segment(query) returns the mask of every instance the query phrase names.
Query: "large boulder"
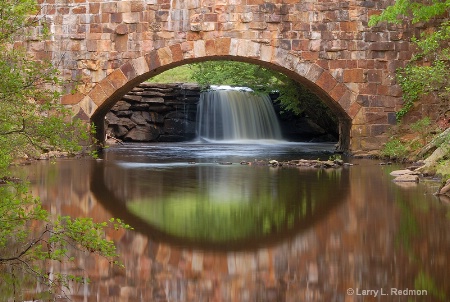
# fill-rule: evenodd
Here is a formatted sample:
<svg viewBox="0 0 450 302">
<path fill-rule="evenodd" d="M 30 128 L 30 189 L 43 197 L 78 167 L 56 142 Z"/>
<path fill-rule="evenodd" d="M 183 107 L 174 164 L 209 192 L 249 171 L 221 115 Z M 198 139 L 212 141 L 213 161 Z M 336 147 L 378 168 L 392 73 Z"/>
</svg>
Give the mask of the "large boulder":
<svg viewBox="0 0 450 302">
<path fill-rule="evenodd" d="M 156 141 L 160 134 L 160 130 L 159 129 L 155 127 L 150 125 L 146 126 L 137 125 L 137 126 L 129 131 L 124 138 L 125 141 L 147 142 L 152 141 Z"/>
</svg>

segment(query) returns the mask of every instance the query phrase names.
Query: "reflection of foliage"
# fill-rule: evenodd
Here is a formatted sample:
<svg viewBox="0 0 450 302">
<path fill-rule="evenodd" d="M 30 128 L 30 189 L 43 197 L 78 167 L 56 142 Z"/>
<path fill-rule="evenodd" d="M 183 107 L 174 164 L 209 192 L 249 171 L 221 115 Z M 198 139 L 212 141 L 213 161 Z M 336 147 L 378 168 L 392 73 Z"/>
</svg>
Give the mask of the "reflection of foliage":
<svg viewBox="0 0 450 302">
<path fill-rule="evenodd" d="M 434 280 L 427 274 L 423 271 L 421 270 L 418 274 L 415 280 L 414 285 L 415 289 L 418 290 L 426 290 L 428 295 L 431 295 L 440 301 L 445 301 L 445 294 L 442 290 L 438 289 L 438 288 Z M 430 297 L 428 297 L 424 300 L 429 301 Z"/>
<path fill-rule="evenodd" d="M 185 195 L 174 195 L 167 199 L 158 202 L 144 201 L 139 201 L 128 204 L 129 209 L 137 215 L 142 216 L 151 223 L 171 234 L 197 240 L 208 240 L 212 242 L 219 242 L 239 240 L 257 235 L 266 235 L 281 228 L 286 228 L 286 221 L 292 221 L 306 214 L 300 206 L 297 213 L 290 211 L 279 202 L 271 200 L 269 196 L 260 196 L 257 204 L 242 203 L 233 201 L 216 203 L 205 196 Z"/>
<path fill-rule="evenodd" d="M 52 217 L 41 205 L 40 201 L 31 197 L 26 184 L 10 182 L 11 178 L 9 168 L 13 161 L 25 157 L 34 156 L 54 150 L 72 153 L 81 151 L 80 142 L 89 140 L 88 125 L 78 119 L 71 119 L 73 113 L 60 103 L 60 90 L 63 85 L 56 67 L 46 60 L 38 61 L 27 54 L 27 43 L 13 43 L 18 36 L 26 39 L 28 35 L 32 36 L 32 42 L 41 43 L 40 38 L 48 34 L 48 28 L 45 20 L 36 18 L 39 13 L 39 4 L 34 0 L 0 0 L 0 165 L 0 285 L 1 297 L 8 301 L 32 300 L 22 291 L 39 286 L 39 290 L 48 295 L 46 299 L 50 300 L 53 293 L 59 293 L 69 288 L 69 282 L 82 280 L 74 275 L 63 275 L 54 264 L 64 264 L 73 260 L 69 254 L 69 247 L 74 247 L 84 251 L 98 253 L 109 258 L 113 263 L 116 255 L 114 246 L 111 241 L 105 239 L 103 230 L 107 225 L 94 223 L 91 219 L 71 219 L 67 217 Z M 51 272 L 48 271 L 46 265 L 52 266 Z M 36 293 L 35 297 L 42 293 Z"/>
<path fill-rule="evenodd" d="M 439 289 L 432 277 L 422 270 L 424 265 L 417 256 L 414 250 L 413 243 L 418 240 L 422 232 L 416 215 L 419 215 L 429 211 L 429 208 L 427 204 L 420 202 L 407 202 L 403 200 L 401 196 L 397 196 L 397 206 L 401 209 L 401 214 L 399 222 L 399 229 L 396 237 L 396 241 L 398 245 L 405 249 L 410 259 L 418 264 L 422 268 L 415 277 L 414 286 L 416 290 L 427 290 L 427 296 L 424 296 L 424 301 L 429 301 L 431 295 L 440 301 L 445 301 L 445 294 L 443 290 Z M 414 301 L 421 301 L 423 300 L 416 299 Z"/>
<path fill-rule="evenodd" d="M 279 176 L 280 180 L 277 185 L 272 186 L 263 182 L 251 186 L 251 192 L 246 196 L 238 194 L 221 195 L 217 197 L 212 196 L 200 189 L 181 189 L 167 197 L 153 200 L 139 200 L 127 203 L 128 209 L 134 214 L 145 220 L 150 224 L 174 236 L 216 243 L 243 240 L 247 238 L 257 238 L 292 229 L 296 224 L 303 223 L 316 214 L 316 210 L 324 206 L 328 203 L 333 203 L 334 199 L 330 200 L 329 190 L 321 190 L 322 186 L 328 186 L 335 189 L 332 194 L 339 192 L 340 172 L 336 170 L 322 173 L 313 184 L 307 182 L 301 183 L 291 183 L 298 181 L 296 177 L 292 177 L 292 173 L 299 173 L 295 168 L 285 169 L 285 174 Z M 242 192 L 232 185 L 228 190 Z M 315 179 L 313 169 L 310 178 Z"/>
<path fill-rule="evenodd" d="M 399 230 L 397 236 L 398 243 L 409 252 L 412 252 L 411 242 L 419 232 L 419 226 L 414 214 L 411 209 L 409 204 L 398 200 L 397 204 L 401 210 L 401 217 L 399 223 Z"/>
<path fill-rule="evenodd" d="M 2 196 L 2 203 L 0 207 L 0 276 L 1 284 L 6 286 L 5 290 L 11 292 L 14 298 L 22 297 L 22 290 L 35 287 L 38 282 L 43 291 L 49 293 L 57 293 L 69 288 L 69 283 L 73 281 L 82 282 L 84 278 L 70 274 L 62 274 L 56 270 L 49 275 L 47 266 L 56 263 L 69 263 L 74 260 L 69 253 L 72 248 L 101 255 L 109 259 L 113 263 L 118 264 L 115 259 L 117 256 L 113 242 L 103 238 L 105 228 L 109 226 L 114 228 L 127 227 L 120 221 L 113 220 L 109 223 L 94 223 L 91 218 L 82 218 L 72 219 L 68 217 L 60 217 L 52 219 L 47 211 L 41 208 L 40 202 L 28 194 L 26 185 L 13 183 L 0 186 L 0 196 Z"/>
</svg>

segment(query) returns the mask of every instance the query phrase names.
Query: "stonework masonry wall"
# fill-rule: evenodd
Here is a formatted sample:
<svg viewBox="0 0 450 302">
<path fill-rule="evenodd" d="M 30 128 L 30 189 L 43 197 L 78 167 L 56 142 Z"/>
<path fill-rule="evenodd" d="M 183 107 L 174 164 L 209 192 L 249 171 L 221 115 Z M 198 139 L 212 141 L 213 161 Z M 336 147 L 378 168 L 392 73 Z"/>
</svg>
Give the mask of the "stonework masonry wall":
<svg viewBox="0 0 450 302">
<path fill-rule="evenodd" d="M 50 25 L 53 36 L 47 41 L 30 40 L 18 42 L 16 46 L 24 45 L 36 60 L 50 59 L 57 63 L 64 78 L 73 80 L 82 79 L 75 94 L 68 93 L 75 85 L 67 85 L 67 93 L 62 99 L 63 104 L 72 107 L 75 115 L 100 125 L 104 116 L 121 97 L 142 81 L 167 69 L 190 62 L 214 59 L 230 59 L 256 63 L 285 73 L 295 80 L 304 83 L 321 97 L 324 101 L 340 118 L 345 147 L 353 151 L 378 149 L 387 137 L 386 132 L 395 121 L 395 112 L 402 104 L 401 91 L 395 80 L 395 70 L 405 64 L 411 57 L 413 49 L 410 39 L 418 29 L 399 26 L 384 26 L 370 28 L 366 25 L 371 15 L 378 13 L 393 1 L 379 0 L 360 1 L 312 0 L 144 0 L 122 1 L 72 0 L 39 0 L 42 20 Z"/>
<path fill-rule="evenodd" d="M 137 142 L 174 142 L 191 140 L 195 138 L 196 134 L 196 120 L 197 106 L 200 96 L 200 88 L 198 85 L 180 84 L 159 84 L 143 83 L 134 88 L 112 107 L 111 111 L 106 114 L 105 125 L 107 135 L 126 141 Z"/>
</svg>

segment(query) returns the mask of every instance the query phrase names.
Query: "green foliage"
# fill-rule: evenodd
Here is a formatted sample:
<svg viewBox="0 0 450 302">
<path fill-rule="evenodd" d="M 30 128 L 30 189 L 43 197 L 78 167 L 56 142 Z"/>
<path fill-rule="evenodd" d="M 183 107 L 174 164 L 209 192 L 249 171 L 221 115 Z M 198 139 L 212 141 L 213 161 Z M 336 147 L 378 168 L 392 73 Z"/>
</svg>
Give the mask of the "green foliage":
<svg viewBox="0 0 450 302">
<path fill-rule="evenodd" d="M 96 223 L 90 218 L 50 217 L 49 213 L 41 207 L 39 200 L 31 197 L 28 193 L 26 184 L 18 183 L 8 183 L 0 187 L 0 195 L 2 199 L 0 210 L 0 284 L 15 289 L 12 295 L 16 299 L 21 297 L 21 288 L 39 282 L 46 292 L 64 294 L 64 289 L 68 288 L 69 281 L 84 281 L 80 276 L 67 275 L 57 272 L 52 276 L 48 275 L 46 265 L 54 261 L 61 263 L 73 262 L 72 252 L 79 250 L 97 254 L 107 258 L 113 264 L 121 265 L 118 261 L 114 243 L 104 238 L 105 229 L 130 228 L 120 220 L 111 220 L 110 222 Z M 27 276 L 25 283 L 19 276 Z"/>
<path fill-rule="evenodd" d="M 43 22 L 30 15 L 37 13 L 37 4 L 35 0 L 0 0 L 0 75 L 0 137 L 0 175 L 3 175 L 13 157 L 31 156 L 52 150 L 75 152 L 82 150 L 79 143 L 88 139 L 87 125 L 80 121 L 71 119 L 71 112 L 59 103 L 60 95 L 58 89 L 61 85 L 58 71 L 50 62 L 29 60 L 25 47 L 11 46 L 10 42 L 19 35 L 22 39 L 30 32 L 35 32 L 36 27 L 40 33 L 45 33 Z M 38 39 L 39 33 L 32 37 Z"/>
<path fill-rule="evenodd" d="M 200 84 L 204 90 L 208 89 L 211 85 L 227 85 L 237 87 L 249 87 L 256 93 L 262 93 L 267 94 L 276 93 L 278 102 L 285 113 L 299 115 L 304 114 L 312 118 L 320 126 L 338 136 L 337 126 L 338 122 L 333 112 L 314 94 L 305 87 L 294 81 L 284 74 L 271 70 L 258 65 L 236 61 L 219 60 L 183 65 L 164 72 L 148 80 L 149 82 L 162 83 L 190 82 Z"/>
<path fill-rule="evenodd" d="M 106 228 L 129 227 L 122 222 L 95 223 L 89 218 L 52 217 L 28 191 L 28 184 L 10 181 L 8 168 L 15 159 L 27 156 L 33 156 L 52 150 L 71 152 L 77 152 L 81 150 L 79 143 L 89 138 L 88 126 L 79 120 L 72 120 L 70 111 L 59 104 L 59 88 L 61 84 L 57 69 L 49 62 L 37 62 L 29 59 L 25 50 L 18 47 L 11 47 L 11 43 L 17 35 L 25 39 L 30 32 L 34 38 L 47 33 L 46 27 L 43 22 L 28 14 L 37 14 L 37 3 L 33 0 L 0 0 L 0 185 L 0 291 L 4 299 L 24 300 L 21 289 L 36 288 L 37 281 L 42 287 L 42 297 L 66 290 L 70 281 L 84 281 L 82 277 L 62 274 L 56 271 L 51 275 L 47 273 L 47 266 L 55 261 L 63 263 L 73 261 L 71 250 L 76 249 L 101 255 L 109 259 L 111 263 L 118 264 L 114 244 L 103 237 Z"/>
<path fill-rule="evenodd" d="M 431 93 L 436 93 L 441 99 L 443 103 L 448 103 L 449 94 L 448 79 L 450 76 L 450 71 L 448 67 L 448 63 L 442 60 L 433 61 L 432 65 L 428 66 L 420 65 L 416 65 L 414 60 L 404 68 L 399 68 L 397 75 L 397 79 L 402 89 L 405 102 L 401 110 L 397 111 L 397 119 L 399 120 L 412 108 L 414 103 L 420 99 L 424 95 Z"/>
<path fill-rule="evenodd" d="M 430 2 L 424 3 L 417 2 L 409 0 L 397 0 L 394 4 L 386 8 L 381 15 L 375 16 L 372 17 L 369 22 L 369 26 L 374 26 L 378 24 L 383 21 L 387 21 L 392 23 L 399 24 L 403 22 L 403 17 L 408 17 L 412 23 L 416 23 L 424 21 L 428 21 L 447 12 L 450 7 L 450 1 L 448 0 L 440 1 L 434 0 Z"/>
<path fill-rule="evenodd" d="M 220 85 L 241 86 L 250 87 L 256 91 L 260 91 L 266 87 L 271 87 L 278 81 L 276 72 L 255 64 L 246 63 L 235 61 L 209 61 L 205 62 L 193 64 L 193 78 L 198 83 L 206 87 L 212 85 Z"/>
<path fill-rule="evenodd" d="M 421 141 L 423 147 L 431 138 L 430 131 L 431 133 L 431 121 L 429 117 L 425 117 L 421 119 L 410 125 L 410 129 L 415 132 L 419 134 Z"/>
<path fill-rule="evenodd" d="M 241 87 L 248 87 L 257 93 L 262 93 L 266 94 L 277 93 L 277 97 L 276 101 L 281 105 L 283 111 L 297 115 L 303 114 L 308 116 L 316 122 L 320 126 L 330 132 L 335 131 L 334 135 L 338 135 L 337 127 L 338 122 L 334 113 L 323 103 L 321 99 L 304 86 L 293 80 L 284 74 L 266 68 L 258 65 L 233 61 L 211 61 L 193 64 L 193 76 L 194 80 L 205 87 L 212 85 L 227 85 Z"/>
<path fill-rule="evenodd" d="M 36 18 L 29 17 L 38 12 L 38 8 L 37 4 L 35 0 L 0 0 L 0 42 L 10 41 L 13 37 L 19 33 L 23 33 L 24 30 L 31 25 L 35 24 L 39 21 Z"/>
<path fill-rule="evenodd" d="M 342 156 L 339 154 L 334 154 L 330 156 L 329 157 L 329 161 L 334 161 L 338 160 L 338 161 L 342 160 Z"/>
<path fill-rule="evenodd" d="M 0 114 L 0 161 L 2 170 L 8 161 L 1 158 L 12 154 L 32 156 L 51 150 L 56 150 L 74 152 L 80 151 L 79 142 L 88 138 L 86 125 L 79 120 L 71 120 L 69 111 L 59 104 L 59 93 L 53 90 L 52 87 L 59 87 L 60 83 L 57 72 L 48 62 L 35 62 L 27 60 L 25 52 L 16 49 L 8 50 L 5 45 L 0 45 L 0 85 L 0 97 L 1 103 Z"/>
<path fill-rule="evenodd" d="M 440 1 L 429 1 L 423 3 L 407 0 L 399 0 L 384 10 L 382 14 L 371 18 L 369 25 L 374 26 L 384 21 L 392 23 L 399 24 L 403 22 L 412 23 L 435 21 L 438 25 L 421 33 L 419 38 L 413 38 L 413 42 L 416 44 L 418 51 L 409 64 L 404 68 L 398 70 L 397 77 L 399 84 L 403 90 L 404 106 L 397 114 L 397 119 L 401 120 L 404 115 L 413 107 L 414 102 L 418 101 L 421 96 L 428 94 L 434 94 L 440 98 L 443 105 L 444 110 L 448 111 L 450 95 L 450 88 L 448 80 L 450 77 L 450 71 L 448 63 L 450 58 L 450 50 L 449 46 L 450 36 L 450 22 L 438 19 L 450 10 L 450 0 Z M 445 111 L 439 114 L 445 114 Z"/>
<path fill-rule="evenodd" d="M 192 76 L 193 72 L 191 65 L 187 64 L 188 65 L 182 65 L 166 71 L 160 74 L 149 79 L 148 82 L 159 83 L 186 83 L 193 82 L 194 80 Z"/>
<path fill-rule="evenodd" d="M 309 97 L 318 98 L 297 83 L 293 81 L 283 74 L 263 67 L 255 64 L 246 63 L 234 61 L 206 61 L 208 62 L 197 63 L 192 65 L 193 72 L 192 76 L 194 80 L 205 88 L 214 85 L 227 85 L 241 87 L 248 87 L 257 93 L 268 93 L 279 92 L 278 100 L 284 108 L 286 110 L 299 114 L 303 112 L 302 103 L 302 99 Z"/>
<path fill-rule="evenodd" d="M 238 87 L 249 87 L 257 93 L 265 93 L 267 94 L 275 92 L 279 93 L 278 100 L 285 110 L 298 114 L 302 113 L 308 107 L 314 106 L 317 110 L 319 106 L 322 111 L 328 109 L 317 97 L 307 89 L 283 74 L 263 67 L 255 64 L 245 63 L 237 61 L 230 61 L 223 60 L 219 61 L 210 61 L 180 66 L 164 72 L 148 80 L 151 82 L 162 83 L 187 82 L 194 82 L 199 84 L 205 89 L 212 85 L 226 85 Z"/>
<path fill-rule="evenodd" d="M 393 138 L 387 142 L 381 151 L 382 156 L 387 157 L 393 159 L 403 159 L 407 157 L 408 151 L 404 143 L 403 143 L 397 138 Z"/>
</svg>

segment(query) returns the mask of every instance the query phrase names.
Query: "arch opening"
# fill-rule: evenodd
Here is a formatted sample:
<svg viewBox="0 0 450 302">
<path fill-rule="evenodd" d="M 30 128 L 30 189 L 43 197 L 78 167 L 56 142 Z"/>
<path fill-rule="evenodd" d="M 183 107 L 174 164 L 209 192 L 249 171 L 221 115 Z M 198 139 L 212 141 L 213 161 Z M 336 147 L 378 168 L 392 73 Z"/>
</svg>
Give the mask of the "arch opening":
<svg viewBox="0 0 450 302">
<path fill-rule="evenodd" d="M 313 101 L 323 104 L 328 111 L 331 112 L 336 122 L 336 128 L 335 132 L 338 137 L 337 151 L 345 152 L 349 150 L 350 140 L 351 118 L 338 101 L 335 95 L 343 97 L 346 91 L 333 95 L 333 92 L 337 89 L 331 89 L 327 86 L 324 87 L 324 82 L 323 78 L 328 78 L 335 81 L 325 70 L 317 69 L 317 65 L 307 64 L 304 68 L 309 71 L 304 75 L 298 70 L 289 69 L 283 66 L 253 58 L 233 56 L 204 56 L 206 57 L 186 59 L 162 65 L 130 77 L 126 72 L 126 66 L 123 66 L 115 72 L 125 75 L 128 78 L 110 92 L 98 106 L 91 116 L 91 121 L 95 124 L 97 131 L 97 138 L 100 142 L 104 140 L 106 131 L 104 121 L 106 116 L 113 106 L 127 94 L 140 84 L 164 72 L 177 67 L 189 64 L 213 61 L 234 61 L 253 64 L 281 74 L 285 76 L 305 89 L 316 97 Z M 318 74 L 314 75 L 314 69 Z M 278 111 L 284 111 L 280 107 Z M 134 66 L 134 70 L 139 69 Z M 313 81 L 315 77 L 318 81 Z M 308 112 L 316 112 L 312 110 Z"/>
</svg>

